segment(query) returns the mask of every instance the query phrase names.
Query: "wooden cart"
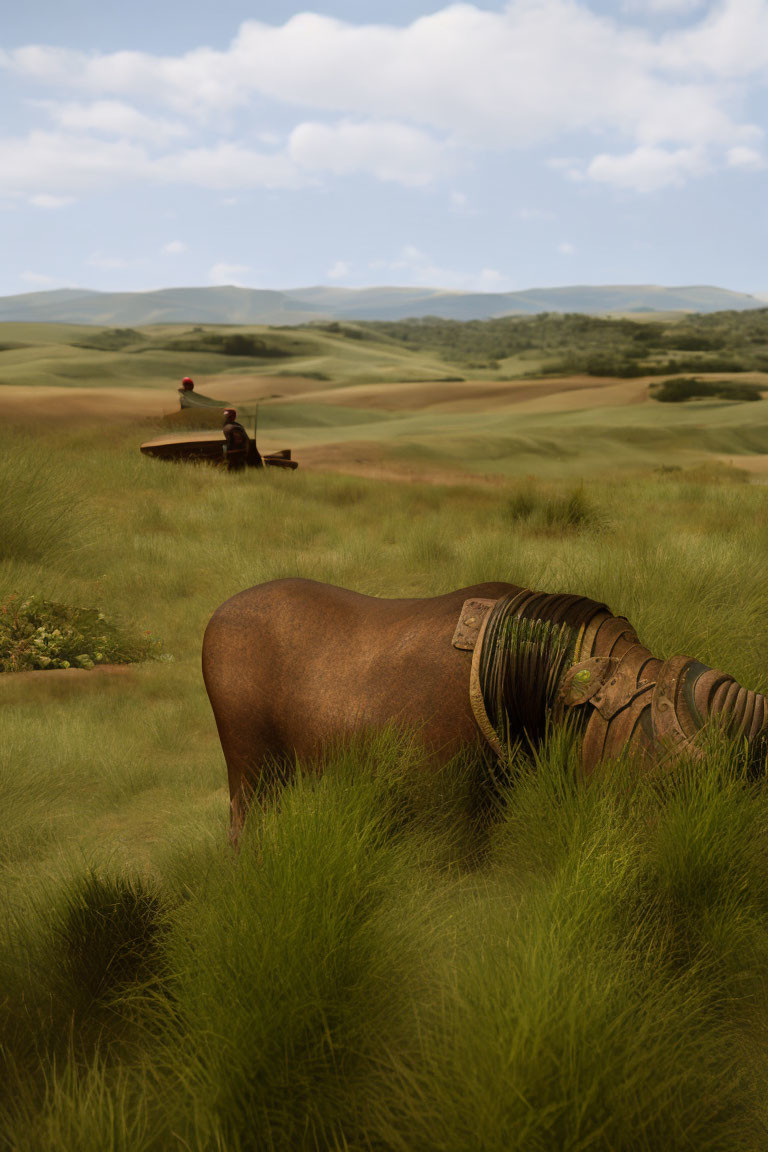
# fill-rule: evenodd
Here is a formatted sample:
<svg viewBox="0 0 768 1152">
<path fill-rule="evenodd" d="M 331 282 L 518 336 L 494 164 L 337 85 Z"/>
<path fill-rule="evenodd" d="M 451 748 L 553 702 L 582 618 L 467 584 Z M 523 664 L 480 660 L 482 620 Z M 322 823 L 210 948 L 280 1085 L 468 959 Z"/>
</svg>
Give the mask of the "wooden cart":
<svg viewBox="0 0 768 1152">
<path fill-rule="evenodd" d="M 142 453 L 159 459 L 178 461 L 200 461 L 220 466 L 226 465 L 226 456 L 224 452 L 225 440 L 221 432 L 210 432 L 200 431 L 185 434 L 165 435 L 143 443 L 140 447 Z M 292 460 L 290 448 L 261 456 L 265 466 L 285 468 L 293 470 L 298 468 L 298 461 Z M 247 466 L 257 466 L 254 440 L 250 440 L 251 450 L 247 462 Z"/>
</svg>

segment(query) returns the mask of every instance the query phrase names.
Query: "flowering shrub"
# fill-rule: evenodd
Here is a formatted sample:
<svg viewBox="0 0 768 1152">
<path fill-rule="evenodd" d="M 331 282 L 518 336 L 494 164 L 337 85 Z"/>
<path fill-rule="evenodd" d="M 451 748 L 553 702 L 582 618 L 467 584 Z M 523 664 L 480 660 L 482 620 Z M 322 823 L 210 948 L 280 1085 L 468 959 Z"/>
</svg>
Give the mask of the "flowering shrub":
<svg viewBox="0 0 768 1152">
<path fill-rule="evenodd" d="M 102 612 L 95 609 L 78 608 L 34 596 L 24 600 L 13 597 L 0 606 L 0 672 L 40 669 L 92 668 L 98 664 L 130 663 L 143 660 L 168 659 L 161 654 L 161 642 L 147 633 L 140 635 L 123 629 L 108 621 Z"/>
</svg>

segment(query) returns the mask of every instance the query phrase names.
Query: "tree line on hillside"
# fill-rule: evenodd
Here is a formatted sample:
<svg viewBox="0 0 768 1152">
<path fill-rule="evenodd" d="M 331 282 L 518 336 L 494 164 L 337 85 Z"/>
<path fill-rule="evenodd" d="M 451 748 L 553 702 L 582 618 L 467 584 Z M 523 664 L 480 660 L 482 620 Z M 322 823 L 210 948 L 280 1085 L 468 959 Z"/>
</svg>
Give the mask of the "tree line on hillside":
<svg viewBox="0 0 768 1152">
<path fill-rule="evenodd" d="M 90 350 L 112 352 L 130 349 L 136 352 L 165 351 L 201 352 L 254 359 L 281 359 L 309 352 L 306 340 L 297 340 L 283 334 L 269 337 L 245 331 L 220 332 L 197 326 L 190 331 L 170 338 L 154 338 L 145 332 L 130 328 L 109 328 L 98 331 L 84 339 L 74 340 L 72 346 Z"/>
<path fill-rule="evenodd" d="M 652 319 L 608 318 L 572 313 L 545 313 L 532 316 L 512 316 L 489 320 L 457 321 L 433 317 L 397 321 L 315 322 L 292 326 L 268 326 L 255 332 L 231 326 L 195 327 L 173 333 L 110 327 L 73 341 L 74 346 L 100 351 L 210 353 L 253 360 L 272 360 L 320 354 L 327 350 L 310 338 L 321 333 L 345 342 L 387 345 L 433 355 L 464 372 L 480 369 L 535 376 L 584 374 L 599 377 L 631 377 L 722 372 L 768 371 L 768 308 Z"/>
<path fill-rule="evenodd" d="M 432 352 L 463 367 L 495 368 L 511 356 L 539 361 L 534 370 L 548 373 L 627 377 L 697 371 L 739 372 L 753 370 L 768 371 L 768 308 L 742 312 L 735 311 L 688 316 L 684 319 L 641 320 L 547 313 L 529 317 L 506 317 L 492 320 L 460 322 L 433 317 L 393 322 L 365 322 L 358 325 L 364 332 L 418 351 Z"/>
</svg>

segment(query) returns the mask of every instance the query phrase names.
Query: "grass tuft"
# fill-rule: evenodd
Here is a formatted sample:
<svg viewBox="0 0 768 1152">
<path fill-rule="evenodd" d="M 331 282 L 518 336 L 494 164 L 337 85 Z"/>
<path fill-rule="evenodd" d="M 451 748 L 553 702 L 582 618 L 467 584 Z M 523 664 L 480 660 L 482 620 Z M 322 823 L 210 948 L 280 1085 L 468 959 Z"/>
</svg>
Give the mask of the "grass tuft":
<svg viewBox="0 0 768 1152">
<path fill-rule="evenodd" d="M 4 494 L 0 506 L 0 561 L 46 562 L 66 571 L 93 547 L 96 535 L 95 518 L 84 497 L 81 483 L 64 464 L 39 449 L 31 439 L 4 446 L 0 459 L 0 491 Z"/>
<path fill-rule="evenodd" d="M 605 518 L 598 506 L 589 498 L 583 487 L 579 486 L 563 493 L 544 490 L 531 483 L 519 489 L 506 499 L 503 511 L 505 518 L 534 532 L 550 534 L 563 531 L 578 532 L 598 529 L 604 526 Z"/>
<path fill-rule="evenodd" d="M 81 1017 L 115 1002 L 129 990 L 152 980 L 156 974 L 162 930 L 162 904 L 156 892 L 141 881 L 120 876 L 104 876 L 90 870 L 66 888 L 58 917 L 52 928 L 52 946 L 58 957 L 56 980 L 60 996 L 67 999 L 76 1015 Z"/>
</svg>

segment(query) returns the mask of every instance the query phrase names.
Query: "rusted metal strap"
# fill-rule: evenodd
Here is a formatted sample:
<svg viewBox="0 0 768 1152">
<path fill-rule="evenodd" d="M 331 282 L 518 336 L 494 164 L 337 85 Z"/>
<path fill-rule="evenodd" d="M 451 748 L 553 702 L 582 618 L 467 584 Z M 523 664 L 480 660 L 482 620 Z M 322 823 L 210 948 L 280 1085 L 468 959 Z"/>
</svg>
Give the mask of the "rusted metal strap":
<svg viewBox="0 0 768 1152">
<path fill-rule="evenodd" d="M 489 599 L 471 598 L 464 602 L 453 636 L 452 645 L 458 649 L 471 651 L 475 649 L 479 632 L 496 600 Z"/>
<path fill-rule="evenodd" d="M 490 601 L 488 610 L 484 614 L 477 633 L 473 649 L 473 655 L 470 673 L 470 681 L 469 692 L 471 708 L 476 722 L 481 733 L 488 744 L 498 757 L 503 758 L 504 752 L 502 745 L 486 711 L 483 693 L 480 682 L 480 665 L 482 653 L 483 639 L 491 613 L 490 609 L 496 602 Z"/>
<path fill-rule="evenodd" d="M 600 760 L 617 758 L 627 751 L 645 760 L 648 766 L 671 767 L 684 755 L 701 756 L 700 732 L 715 717 L 727 731 L 748 741 L 752 758 L 763 765 L 768 747 L 768 697 L 742 687 L 733 678 L 684 655 L 661 661 L 644 646 L 626 618 L 613 616 L 605 605 L 580 597 L 523 590 L 496 601 L 466 600 L 453 639 L 454 646 L 473 651 L 470 679 L 470 701 L 474 718 L 486 742 L 500 758 L 504 756 L 504 725 L 512 723 L 514 737 L 533 730 L 541 740 L 541 708 L 557 722 L 572 714 L 582 735 L 580 758 L 583 770 L 590 773 Z M 563 648 L 546 657 L 543 635 L 534 641 L 530 632 L 522 640 L 516 631 L 510 645 L 506 631 L 512 621 L 573 629 L 568 668 L 558 669 L 556 661 L 563 658 Z M 542 673 L 541 659 L 551 660 L 549 681 Z M 553 676 L 560 681 L 554 696 L 547 685 Z"/>
</svg>

